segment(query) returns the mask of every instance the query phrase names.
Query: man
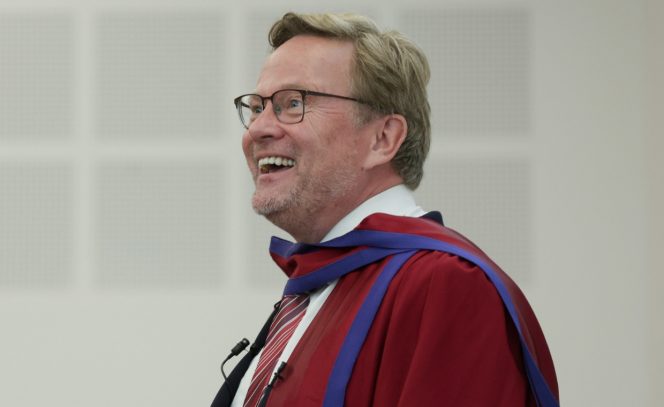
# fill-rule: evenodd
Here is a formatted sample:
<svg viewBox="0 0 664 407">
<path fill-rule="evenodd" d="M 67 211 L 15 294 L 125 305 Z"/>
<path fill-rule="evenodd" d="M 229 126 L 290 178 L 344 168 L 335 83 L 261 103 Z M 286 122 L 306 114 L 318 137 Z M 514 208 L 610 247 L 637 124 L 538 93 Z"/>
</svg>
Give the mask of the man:
<svg viewBox="0 0 664 407">
<path fill-rule="evenodd" d="M 514 406 L 557 405 L 557 382 L 549 352 L 538 324 L 525 298 L 511 280 L 468 240 L 443 226 L 440 214 L 421 211 L 411 193 L 420 182 L 430 139 L 429 108 L 426 91 L 430 68 L 421 49 L 396 32 L 382 33 L 369 19 L 354 15 L 301 15 L 289 13 L 273 25 L 268 37 L 274 50 L 264 64 L 254 92 L 234 100 L 246 130 L 241 144 L 255 183 L 252 208 L 295 238 L 298 245 L 274 238 L 270 248 L 273 258 L 289 277 L 284 297 L 257 339 L 220 390 L 212 406 Z"/>
</svg>

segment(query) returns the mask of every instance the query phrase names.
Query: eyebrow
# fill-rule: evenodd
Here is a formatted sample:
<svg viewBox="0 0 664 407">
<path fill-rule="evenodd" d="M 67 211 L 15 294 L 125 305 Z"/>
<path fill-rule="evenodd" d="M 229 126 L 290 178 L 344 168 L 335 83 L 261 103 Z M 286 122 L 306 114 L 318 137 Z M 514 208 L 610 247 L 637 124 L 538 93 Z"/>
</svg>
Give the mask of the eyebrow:
<svg viewBox="0 0 664 407">
<path fill-rule="evenodd" d="M 316 87 L 304 86 L 302 84 L 288 83 L 282 86 L 278 89 L 276 90 L 292 89 L 301 90 L 320 91 Z M 252 92 L 256 94 L 260 94 L 259 93 L 255 88 Z"/>
</svg>

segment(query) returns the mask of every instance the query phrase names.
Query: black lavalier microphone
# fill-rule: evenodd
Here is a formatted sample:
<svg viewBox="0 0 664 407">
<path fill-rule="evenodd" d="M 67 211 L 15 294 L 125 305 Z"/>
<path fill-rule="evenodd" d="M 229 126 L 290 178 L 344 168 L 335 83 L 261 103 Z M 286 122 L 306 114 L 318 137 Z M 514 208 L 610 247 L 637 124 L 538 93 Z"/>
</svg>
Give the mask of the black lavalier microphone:
<svg viewBox="0 0 664 407">
<path fill-rule="evenodd" d="M 227 377 L 224 371 L 224 367 L 225 363 L 233 357 L 236 356 L 242 352 L 250 343 L 249 339 L 244 338 L 239 342 L 232 348 L 230 353 L 224 360 L 221 365 L 221 373 L 226 381 Z"/>
<path fill-rule="evenodd" d="M 272 378 L 264 389 L 258 404 L 257 407 L 265 407 L 270 394 L 277 380 L 284 379 L 281 375 L 287 364 L 282 361 L 274 373 Z"/>
</svg>

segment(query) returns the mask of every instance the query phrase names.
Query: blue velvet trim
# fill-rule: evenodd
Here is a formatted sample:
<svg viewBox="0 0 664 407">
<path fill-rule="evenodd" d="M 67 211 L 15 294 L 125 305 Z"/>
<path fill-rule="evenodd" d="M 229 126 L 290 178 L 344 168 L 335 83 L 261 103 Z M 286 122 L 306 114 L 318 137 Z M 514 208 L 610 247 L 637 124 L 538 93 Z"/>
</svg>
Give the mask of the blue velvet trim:
<svg viewBox="0 0 664 407">
<path fill-rule="evenodd" d="M 395 255 L 385 267 L 374 283 L 364 302 L 358 312 L 340 350 L 329 379 L 324 400 L 323 407 L 334 407 L 343 406 L 347 385 L 351 375 L 353 367 L 384 296 L 390 283 L 403 264 L 416 252 L 411 251 Z"/>
</svg>

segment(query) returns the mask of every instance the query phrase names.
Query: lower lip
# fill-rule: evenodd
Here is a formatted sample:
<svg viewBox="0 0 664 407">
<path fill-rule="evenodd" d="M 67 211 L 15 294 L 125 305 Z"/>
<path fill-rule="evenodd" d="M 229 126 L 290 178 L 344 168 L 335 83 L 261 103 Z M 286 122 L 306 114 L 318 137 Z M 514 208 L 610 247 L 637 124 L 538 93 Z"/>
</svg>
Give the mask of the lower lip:
<svg viewBox="0 0 664 407">
<path fill-rule="evenodd" d="M 290 167 L 290 168 L 274 172 L 264 173 L 258 173 L 256 180 L 258 182 L 264 183 L 268 183 L 276 181 L 281 178 L 288 175 L 294 167 Z"/>
</svg>

